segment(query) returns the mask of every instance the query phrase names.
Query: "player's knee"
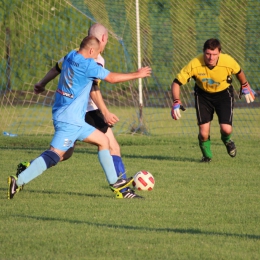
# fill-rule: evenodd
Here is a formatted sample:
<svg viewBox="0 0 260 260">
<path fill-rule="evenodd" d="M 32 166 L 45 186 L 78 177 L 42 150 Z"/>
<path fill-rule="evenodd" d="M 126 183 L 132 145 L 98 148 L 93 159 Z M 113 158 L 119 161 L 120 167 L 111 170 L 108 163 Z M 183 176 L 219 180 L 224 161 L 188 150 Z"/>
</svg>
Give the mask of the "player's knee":
<svg viewBox="0 0 260 260">
<path fill-rule="evenodd" d="M 108 150 L 110 146 L 110 141 L 108 137 L 106 135 L 104 139 L 104 144 L 107 148 Z"/>
<path fill-rule="evenodd" d="M 97 144 L 99 148 L 99 150 L 105 150 L 103 149 L 109 150 L 110 144 L 108 137 L 104 135 L 102 135 L 97 143 Z"/>
<path fill-rule="evenodd" d="M 64 155 L 61 157 L 60 156 L 60 161 L 64 161 L 69 159 L 72 155 L 74 151 L 74 146 L 72 147 L 66 151 Z"/>
<path fill-rule="evenodd" d="M 230 135 L 232 132 L 232 126 L 228 125 L 223 125 L 225 126 L 221 125 L 220 132 L 222 134 L 226 135 Z"/>
<path fill-rule="evenodd" d="M 41 156 L 44 160 L 46 164 L 47 168 L 49 168 L 56 165 L 60 160 L 60 156 L 55 152 L 51 150 L 48 150 L 44 152 L 41 155 Z"/>
<path fill-rule="evenodd" d="M 203 134 L 200 133 L 198 136 L 198 140 L 202 142 L 204 142 L 210 139 L 210 136 L 207 134 L 209 133 Z"/>
<path fill-rule="evenodd" d="M 110 152 L 112 155 L 116 155 L 120 156 L 121 154 L 120 147 L 118 143 L 116 142 L 110 142 Z"/>
</svg>

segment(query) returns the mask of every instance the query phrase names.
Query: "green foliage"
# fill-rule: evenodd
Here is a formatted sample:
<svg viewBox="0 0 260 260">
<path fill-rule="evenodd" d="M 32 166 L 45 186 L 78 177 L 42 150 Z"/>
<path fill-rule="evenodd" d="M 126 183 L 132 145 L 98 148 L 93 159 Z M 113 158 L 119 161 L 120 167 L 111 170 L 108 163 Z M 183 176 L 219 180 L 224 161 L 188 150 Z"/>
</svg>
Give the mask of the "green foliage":
<svg viewBox="0 0 260 260">
<path fill-rule="evenodd" d="M 259 33 L 259 22 L 254 11 L 258 9 L 259 1 L 252 1 L 238 0 L 239 4 L 234 4 L 234 1 L 190 1 L 186 1 L 186 7 L 182 2 L 166 1 L 150 1 L 140 1 L 140 12 L 142 65 L 152 65 L 155 79 L 149 82 L 149 89 L 162 89 L 167 90 L 174 76 L 187 61 L 202 50 L 202 46 L 206 39 L 213 37 L 217 37 L 223 40 L 224 51 L 226 50 L 239 61 L 247 73 L 251 82 L 258 82 L 255 68 L 259 67 L 259 60 L 257 56 L 259 49 L 259 37 L 253 37 Z M 23 1 L 1 0 L 2 7 L 0 14 L 0 19 L 1 38 L 4 42 L 6 27 L 11 30 L 11 39 L 12 87 L 20 90 L 22 83 L 30 81 L 32 77 L 41 78 L 44 71 L 48 68 L 71 48 L 77 48 L 82 35 L 86 35 L 87 30 L 91 23 L 101 16 L 99 5 L 91 5 L 81 0 L 74 0 L 70 2 L 79 10 L 75 9 L 65 1 L 62 5 L 60 1 L 52 0 L 36 2 L 31 0 Z M 103 23 L 120 37 L 117 39 L 113 39 L 106 50 L 105 55 L 111 71 L 131 71 L 137 67 L 137 48 L 136 37 L 135 4 L 122 1 L 117 1 L 112 4 L 107 0 L 100 1 L 104 6 L 109 20 Z M 240 19 L 241 15 L 240 5 L 247 8 L 246 19 Z M 4 80 L 5 66 L 1 64 L 0 73 Z M 241 28 L 238 34 L 235 29 L 236 25 Z M 237 46 L 229 43 L 235 41 Z M 230 19 L 231 13 L 236 14 Z M 78 10 L 85 14 L 80 14 Z M 3 48 L 2 53 L 6 53 Z"/>
<path fill-rule="evenodd" d="M 259 138 L 254 140 L 242 139 L 235 140 L 238 148 L 237 158 L 230 158 L 220 140 L 212 141 L 213 161 L 209 164 L 199 164 L 200 154 L 197 139 L 192 137 L 170 138 L 152 138 L 141 136 L 119 136 L 123 158 L 129 177 L 141 169 L 149 170 L 154 176 L 156 181 L 154 191 L 140 193 L 146 200 L 117 200 L 109 189 L 98 161 L 96 147 L 81 143 L 77 145 L 74 155 L 68 160 L 53 167 L 31 182 L 9 202 L 6 198 L 6 179 L 8 175 L 15 173 L 17 164 L 21 161 L 33 159 L 48 147 L 51 137 L 16 138 L 0 137 L 0 179 L 0 196 L 1 200 L 0 223 L 0 259 L 146 259 L 188 259 L 209 260 L 217 259 L 239 260 L 260 259 L 260 228 L 259 189 L 260 181 L 259 172 L 260 166 L 256 156 L 260 154 Z"/>
</svg>

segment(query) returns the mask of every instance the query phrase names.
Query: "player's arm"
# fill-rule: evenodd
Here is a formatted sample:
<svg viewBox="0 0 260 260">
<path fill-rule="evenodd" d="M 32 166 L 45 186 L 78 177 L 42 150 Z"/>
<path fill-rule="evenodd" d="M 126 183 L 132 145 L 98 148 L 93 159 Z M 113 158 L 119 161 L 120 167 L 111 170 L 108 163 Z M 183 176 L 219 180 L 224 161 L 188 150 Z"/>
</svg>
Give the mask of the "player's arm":
<svg viewBox="0 0 260 260">
<path fill-rule="evenodd" d="M 236 76 L 239 81 L 241 85 L 246 82 L 247 82 L 247 80 L 245 74 L 241 69 L 240 71 L 237 75 L 236 73 Z"/>
<path fill-rule="evenodd" d="M 171 111 L 171 115 L 174 120 L 177 120 L 181 118 L 181 115 L 180 110 L 184 111 L 186 110 L 182 104 L 181 100 L 180 99 L 180 86 L 187 83 L 190 79 L 192 76 L 192 64 L 193 60 L 192 60 L 184 67 L 181 70 L 173 81 L 171 87 L 172 98 L 173 102 Z"/>
<path fill-rule="evenodd" d="M 139 69 L 135 72 L 129 73 L 119 73 L 111 72 L 103 79 L 106 81 L 113 84 L 114 83 L 116 83 L 123 82 L 140 78 L 150 77 L 151 75 L 151 68 L 147 66 Z"/>
<path fill-rule="evenodd" d="M 182 84 L 176 79 L 175 78 L 171 86 L 172 97 L 173 101 L 177 99 L 178 100 L 180 100 L 180 87 Z"/>
<path fill-rule="evenodd" d="M 180 112 L 180 108 L 183 112 L 184 111 L 186 110 L 182 104 L 180 100 L 180 87 L 182 84 L 179 80 L 175 78 L 171 86 L 171 90 L 172 94 L 173 103 L 171 111 L 171 115 L 174 120 L 176 120 L 180 119 L 181 115 Z"/>
<path fill-rule="evenodd" d="M 254 102 L 255 97 L 256 93 L 255 92 L 250 86 L 246 78 L 245 74 L 241 69 L 240 71 L 236 76 L 239 81 L 241 86 L 240 91 L 239 97 L 241 100 L 242 95 L 244 95 L 247 102 L 247 103 Z"/>
<path fill-rule="evenodd" d="M 103 115 L 105 120 L 107 124 L 112 125 L 113 125 L 120 120 L 118 118 L 115 114 L 109 112 L 104 101 L 98 85 L 94 83 L 91 90 L 90 95 L 91 98 L 97 106 Z"/>
<path fill-rule="evenodd" d="M 41 93 L 46 90 L 45 89 L 46 84 L 47 84 L 57 76 L 60 74 L 60 69 L 59 71 L 56 64 L 53 68 L 51 68 L 49 72 L 44 76 L 42 80 L 41 80 L 37 83 L 34 85 L 34 93 L 37 94 Z"/>
</svg>

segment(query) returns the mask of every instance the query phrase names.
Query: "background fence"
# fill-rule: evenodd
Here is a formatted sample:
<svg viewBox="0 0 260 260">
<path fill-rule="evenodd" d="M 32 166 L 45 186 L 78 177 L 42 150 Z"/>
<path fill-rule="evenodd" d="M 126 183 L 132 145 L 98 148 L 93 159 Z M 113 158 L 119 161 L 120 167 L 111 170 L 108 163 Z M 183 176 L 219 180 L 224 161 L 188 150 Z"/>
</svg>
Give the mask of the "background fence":
<svg viewBox="0 0 260 260">
<path fill-rule="evenodd" d="M 120 117 L 120 121 L 113 129 L 116 134 L 133 133 L 139 133 L 151 135 L 166 135 L 197 134 L 197 129 L 193 93 L 193 81 L 182 87 L 181 100 L 188 109 L 179 121 L 173 121 L 170 115 L 171 99 L 170 86 L 176 74 L 188 61 L 202 51 L 203 43 L 209 38 L 215 37 L 220 39 L 222 43 L 222 51 L 231 55 L 237 60 L 245 72 L 252 87 L 259 93 L 260 49 L 260 0 L 171 0 L 161 0 L 157 1 L 147 0 L 139 1 L 141 40 L 141 50 L 142 66 L 148 65 L 152 67 L 153 73 L 151 78 L 143 80 L 143 97 L 142 120 L 140 120 L 140 109 L 138 95 L 138 81 L 133 81 L 122 84 L 113 85 L 103 82 L 101 86 L 102 93 L 110 110 L 114 112 Z M 136 0 L 121 0 L 115 1 L 101 0 L 95 1 L 73 0 L 3 0 L 1 1 L 0 28 L 0 131 L 21 135 L 44 135 L 53 133 L 51 118 L 51 108 L 54 92 L 57 85 L 57 79 L 48 84 L 46 92 L 42 95 L 33 95 L 33 85 L 44 76 L 47 71 L 63 56 L 72 49 L 76 48 L 87 33 L 89 26 L 97 21 L 107 27 L 109 31 L 109 41 L 103 56 L 106 60 L 106 67 L 112 71 L 129 72 L 137 69 Z M 248 134 L 259 137 L 260 129 L 260 117 L 259 98 L 252 104 L 246 104 L 245 100 L 238 100 L 239 84 L 234 78 L 235 96 L 234 135 L 241 135 Z M 218 123 L 214 120 L 211 131 L 218 131 Z"/>
</svg>

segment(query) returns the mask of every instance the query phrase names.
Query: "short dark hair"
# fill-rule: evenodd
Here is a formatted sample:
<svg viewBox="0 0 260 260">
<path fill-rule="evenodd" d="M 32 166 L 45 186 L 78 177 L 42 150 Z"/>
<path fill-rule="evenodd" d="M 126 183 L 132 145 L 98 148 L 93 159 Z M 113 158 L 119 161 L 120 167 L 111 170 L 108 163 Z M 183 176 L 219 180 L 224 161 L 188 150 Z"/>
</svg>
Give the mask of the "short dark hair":
<svg viewBox="0 0 260 260">
<path fill-rule="evenodd" d="M 214 38 L 210 38 L 212 39 L 209 39 L 204 43 L 203 52 L 208 49 L 213 50 L 217 48 L 218 48 L 219 51 L 221 51 L 221 44 L 219 40 Z"/>
<path fill-rule="evenodd" d="M 82 40 L 82 41 L 80 45 L 80 49 L 82 49 L 88 46 L 90 46 L 94 44 L 98 44 L 99 46 L 100 42 L 95 36 L 88 36 L 86 37 Z"/>
</svg>

